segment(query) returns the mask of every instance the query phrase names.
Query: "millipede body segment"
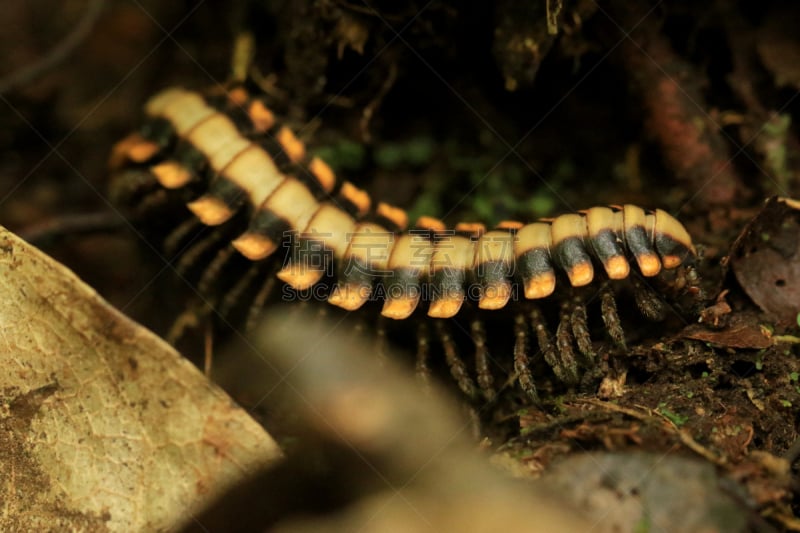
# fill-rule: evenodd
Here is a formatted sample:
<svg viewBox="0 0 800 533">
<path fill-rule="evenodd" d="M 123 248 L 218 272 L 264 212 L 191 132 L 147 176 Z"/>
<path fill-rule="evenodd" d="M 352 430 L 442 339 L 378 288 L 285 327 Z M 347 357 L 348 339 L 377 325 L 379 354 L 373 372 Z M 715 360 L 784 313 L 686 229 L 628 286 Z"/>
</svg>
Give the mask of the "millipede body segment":
<svg viewBox="0 0 800 533">
<path fill-rule="evenodd" d="M 325 161 L 309 154 L 304 143 L 260 99 L 239 88 L 208 95 L 179 88 L 166 89 L 146 102 L 143 128 L 117 144 L 110 160 L 120 201 L 143 210 L 171 195 L 188 209 L 187 218 L 163 240 L 176 249 L 199 228 L 206 228 L 206 237 L 187 244 L 178 270 L 216 249 L 197 286 L 204 293 L 237 257 L 253 264 L 238 283 L 228 284 L 228 293 L 248 294 L 247 284 L 258 282 L 260 265 L 274 264 L 275 276 L 296 291 L 312 290 L 325 279 L 333 282 L 326 301 L 351 312 L 378 300 L 382 318 L 400 320 L 426 315 L 432 319 L 452 319 L 466 307 L 478 315 L 504 309 L 511 310 L 515 341 L 514 369 L 524 390 L 535 397 L 528 365 L 528 333 L 533 330 L 543 357 L 562 381 L 573 382 L 578 378 L 573 346 L 591 363 L 593 353 L 584 300 L 599 297 L 605 327 L 616 344 L 625 344 L 613 294 L 617 283 L 629 284 L 644 315 L 655 319 L 664 313 L 654 284 L 668 292 L 693 291 L 695 249 L 687 230 L 667 212 L 630 205 L 596 207 L 526 224 L 509 220 L 488 231 L 482 224 L 460 223 L 450 230 L 439 220 L 424 216 L 409 228 L 406 212 L 382 202 L 375 205 L 366 193 L 338 177 Z M 493 395 L 483 327 L 479 322 L 471 327 L 481 390 L 488 396 Z M 451 370 L 464 391 L 474 395 L 471 378 L 458 360 L 444 325 L 436 325 Z M 555 302 L 559 307 L 559 326 L 553 343 L 536 302 Z"/>
</svg>

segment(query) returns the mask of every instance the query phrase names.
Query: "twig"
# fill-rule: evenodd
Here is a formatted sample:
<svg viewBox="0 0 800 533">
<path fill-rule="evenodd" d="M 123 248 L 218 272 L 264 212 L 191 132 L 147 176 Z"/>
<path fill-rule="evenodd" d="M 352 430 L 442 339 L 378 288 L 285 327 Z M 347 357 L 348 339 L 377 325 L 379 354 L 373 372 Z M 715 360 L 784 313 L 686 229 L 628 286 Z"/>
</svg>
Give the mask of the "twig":
<svg viewBox="0 0 800 533">
<path fill-rule="evenodd" d="M 89 34 L 99 17 L 105 4 L 105 0 L 90 0 L 81 20 L 66 37 L 52 47 L 47 54 L 34 63 L 16 70 L 0 79 L 0 95 L 5 94 L 15 88 L 30 83 L 44 74 L 56 67 L 66 59 Z"/>
<path fill-rule="evenodd" d="M 384 98 L 396 81 L 397 77 L 397 67 L 394 62 L 390 64 L 388 75 L 381 87 L 373 99 L 367 104 L 362 113 L 360 124 L 362 139 L 365 143 L 371 143 L 372 137 L 368 127 L 375 112 L 382 102 Z"/>
<path fill-rule="evenodd" d="M 721 466 L 728 464 L 724 457 L 719 457 L 693 439 L 689 433 L 679 428 L 670 420 L 666 417 L 658 413 L 652 414 L 652 412 L 642 412 L 613 404 L 596 400 L 585 400 L 584 402 L 588 404 L 599 408 L 624 414 L 646 423 L 660 422 L 663 428 L 672 432 L 678 437 L 685 446 L 714 464 Z"/>
<path fill-rule="evenodd" d="M 36 246 L 40 246 L 68 236 L 72 236 L 80 234 L 88 234 L 113 231 L 127 225 L 127 221 L 117 213 L 100 212 L 98 213 L 89 213 L 62 215 L 49 220 L 26 227 L 17 233 L 19 237 Z"/>
</svg>

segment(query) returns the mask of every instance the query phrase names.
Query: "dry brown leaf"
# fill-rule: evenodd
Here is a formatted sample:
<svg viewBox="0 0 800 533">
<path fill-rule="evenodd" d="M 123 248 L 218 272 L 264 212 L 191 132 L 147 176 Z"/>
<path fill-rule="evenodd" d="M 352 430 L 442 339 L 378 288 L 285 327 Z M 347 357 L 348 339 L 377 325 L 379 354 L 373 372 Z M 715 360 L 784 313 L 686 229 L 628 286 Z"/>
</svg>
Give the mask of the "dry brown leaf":
<svg viewBox="0 0 800 533">
<path fill-rule="evenodd" d="M 743 229 L 732 247 L 730 262 L 737 280 L 749 297 L 771 318 L 782 324 L 794 324 L 800 309 L 800 202 L 787 198 L 775 198 L 768 199 L 761 212 Z"/>
<path fill-rule="evenodd" d="M 167 344 L 114 309 L 69 271 L 0 226 L 0 496 L 0 530 L 106 530 L 110 531 L 165 530 L 180 527 L 210 501 L 244 476 L 280 458 L 279 448 L 263 429 Z"/>
<path fill-rule="evenodd" d="M 773 340 L 765 332 L 754 313 L 730 313 L 723 329 L 711 329 L 702 324 L 693 324 L 686 327 L 681 333 L 682 337 L 711 343 L 718 346 L 747 349 L 762 349 L 773 345 Z"/>
</svg>

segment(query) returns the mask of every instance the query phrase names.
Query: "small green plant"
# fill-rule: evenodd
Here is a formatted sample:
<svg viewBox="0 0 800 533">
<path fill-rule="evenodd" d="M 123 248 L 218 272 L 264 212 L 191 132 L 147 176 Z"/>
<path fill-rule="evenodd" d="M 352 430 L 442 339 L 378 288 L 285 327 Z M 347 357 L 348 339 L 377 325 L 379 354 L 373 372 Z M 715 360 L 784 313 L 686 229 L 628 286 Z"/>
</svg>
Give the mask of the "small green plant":
<svg viewBox="0 0 800 533">
<path fill-rule="evenodd" d="M 657 411 L 669 420 L 674 424 L 679 427 L 685 424 L 689 420 L 688 416 L 678 414 L 666 408 L 666 404 L 661 402 L 658 406 Z"/>
</svg>

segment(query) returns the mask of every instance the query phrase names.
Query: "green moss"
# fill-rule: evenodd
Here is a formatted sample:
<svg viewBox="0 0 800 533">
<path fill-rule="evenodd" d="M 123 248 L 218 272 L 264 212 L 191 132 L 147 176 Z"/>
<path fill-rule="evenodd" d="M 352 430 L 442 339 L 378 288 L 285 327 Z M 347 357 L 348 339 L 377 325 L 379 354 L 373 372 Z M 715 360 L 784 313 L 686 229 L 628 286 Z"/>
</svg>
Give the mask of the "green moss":
<svg viewBox="0 0 800 533">
<path fill-rule="evenodd" d="M 660 403 L 657 409 L 657 411 L 672 422 L 679 427 L 685 424 L 689 420 L 688 416 L 678 414 L 666 408 L 666 403 Z"/>
<path fill-rule="evenodd" d="M 375 161 L 378 166 L 385 169 L 392 170 L 405 166 L 423 166 L 429 162 L 436 149 L 436 143 L 431 137 L 423 136 L 419 136 L 410 139 L 404 142 L 390 142 L 380 145 L 375 151 Z"/>
<path fill-rule="evenodd" d="M 436 216 L 442 213 L 440 195 L 437 190 L 425 190 L 420 194 L 412 207 L 408 211 L 409 219 L 413 221 L 424 215 L 432 216 Z"/>
<path fill-rule="evenodd" d="M 349 140 L 342 140 L 337 143 L 332 145 L 318 147 L 312 153 L 321 158 L 332 167 L 335 172 L 358 169 L 363 167 L 366 154 L 365 149 L 363 145 Z"/>
</svg>

